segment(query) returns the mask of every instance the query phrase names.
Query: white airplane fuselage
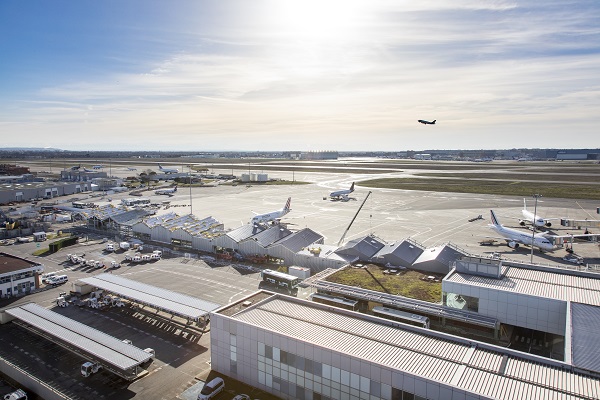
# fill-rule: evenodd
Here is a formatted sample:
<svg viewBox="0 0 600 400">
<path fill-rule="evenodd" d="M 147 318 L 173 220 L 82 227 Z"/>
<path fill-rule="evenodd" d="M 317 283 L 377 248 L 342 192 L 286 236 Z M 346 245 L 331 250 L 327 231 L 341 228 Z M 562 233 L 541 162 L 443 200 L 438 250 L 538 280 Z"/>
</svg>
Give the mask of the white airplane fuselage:
<svg viewBox="0 0 600 400">
<path fill-rule="evenodd" d="M 164 173 L 166 174 L 177 173 L 179 172 L 179 170 L 175 168 L 166 168 L 162 167 L 159 163 L 159 170 Z"/>
<path fill-rule="evenodd" d="M 330 193 L 329 197 L 334 198 L 338 198 L 346 196 L 354 191 L 354 181 L 349 189 L 345 190 L 335 191 Z"/>
<path fill-rule="evenodd" d="M 488 225 L 490 229 L 495 231 L 506 240 L 508 246 L 512 248 L 518 248 L 519 244 L 536 247 L 542 250 L 551 251 L 556 249 L 555 245 L 551 243 L 544 233 L 531 234 L 514 229 L 505 227 L 499 223 L 499 222 L 492 209 L 490 211 L 492 224 Z"/>
<path fill-rule="evenodd" d="M 251 221 L 251 224 L 267 223 L 279 219 L 287 214 L 291 211 L 290 206 L 291 202 L 291 198 L 288 198 L 286 204 L 282 209 L 275 211 L 267 213 L 254 216 Z"/>
</svg>

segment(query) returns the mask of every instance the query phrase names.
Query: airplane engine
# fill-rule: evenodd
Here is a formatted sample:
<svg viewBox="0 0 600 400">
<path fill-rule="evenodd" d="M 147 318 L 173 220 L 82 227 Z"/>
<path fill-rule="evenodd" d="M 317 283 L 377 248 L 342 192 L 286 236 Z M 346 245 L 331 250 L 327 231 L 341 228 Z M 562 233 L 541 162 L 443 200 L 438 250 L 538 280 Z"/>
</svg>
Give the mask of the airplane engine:
<svg viewBox="0 0 600 400">
<path fill-rule="evenodd" d="M 525 226 L 525 221 L 521 220 L 519 220 L 519 224 L 522 226 Z"/>
<path fill-rule="evenodd" d="M 508 247 L 512 248 L 513 249 L 517 249 L 519 247 L 519 243 L 513 242 L 515 241 L 511 241 L 507 243 Z"/>
<path fill-rule="evenodd" d="M 552 225 L 552 223 L 550 222 L 546 222 L 545 225 L 547 227 L 551 227 Z"/>
</svg>

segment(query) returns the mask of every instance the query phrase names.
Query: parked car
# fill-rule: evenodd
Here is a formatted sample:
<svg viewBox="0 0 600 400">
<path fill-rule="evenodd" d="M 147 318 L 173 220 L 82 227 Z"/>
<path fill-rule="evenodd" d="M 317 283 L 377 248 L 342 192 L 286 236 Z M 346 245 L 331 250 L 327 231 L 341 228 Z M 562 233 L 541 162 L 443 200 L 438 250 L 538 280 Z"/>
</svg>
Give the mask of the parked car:
<svg viewBox="0 0 600 400">
<path fill-rule="evenodd" d="M 197 398 L 197 400 L 209 400 L 214 398 L 220 393 L 224 390 L 224 380 L 219 377 L 213 379 L 209 382 L 205 384 Z"/>
</svg>

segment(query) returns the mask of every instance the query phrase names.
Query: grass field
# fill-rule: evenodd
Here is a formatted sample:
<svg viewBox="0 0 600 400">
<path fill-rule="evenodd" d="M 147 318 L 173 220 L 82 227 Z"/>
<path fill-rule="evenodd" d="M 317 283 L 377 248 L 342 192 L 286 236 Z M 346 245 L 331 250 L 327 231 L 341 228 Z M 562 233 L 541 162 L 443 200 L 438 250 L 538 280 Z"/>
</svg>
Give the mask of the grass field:
<svg viewBox="0 0 600 400">
<path fill-rule="evenodd" d="M 526 182 L 517 180 L 501 181 L 457 179 L 453 177 L 448 179 L 422 178 L 389 178 L 369 180 L 359 182 L 360 186 L 378 188 L 429 191 L 504 195 L 515 196 L 529 196 L 533 193 L 543 193 L 544 197 L 600 200 L 600 185 L 556 183 L 549 184 L 542 182 Z"/>
<path fill-rule="evenodd" d="M 441 282 L 430 282 L 422 281 L 421 278 L 432 274 L 411 270 L 407 270 L 397 275 L 386 274 L 382 273 L 387 269 L 369 263 L 365 268 L 347 268 L 339 271 L 328 277 L 327 281 L 395 295 L 422 300 L 438 304 L 441 300 Z"/>
</svg>

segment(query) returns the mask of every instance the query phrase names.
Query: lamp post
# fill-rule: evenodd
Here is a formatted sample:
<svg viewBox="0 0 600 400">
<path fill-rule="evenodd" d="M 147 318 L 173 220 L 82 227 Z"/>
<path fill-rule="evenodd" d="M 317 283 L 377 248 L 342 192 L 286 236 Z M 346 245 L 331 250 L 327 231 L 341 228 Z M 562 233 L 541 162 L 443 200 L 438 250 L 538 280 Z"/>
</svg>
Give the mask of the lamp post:
<svg viewBox="0 0 600 400">
<path fill-rule="evenodd" d="M 535 239 L 535 232 L 537 228 L 536 222 L 537 216 L 537 199 L 543 196 L 540 194 L 533 194 L 533 198 L 535 199 L 534 207 L 533 226 L 532 234 L 531 251 L 531 263 L 533 263 L 533 254 Z"/>
</svg>

